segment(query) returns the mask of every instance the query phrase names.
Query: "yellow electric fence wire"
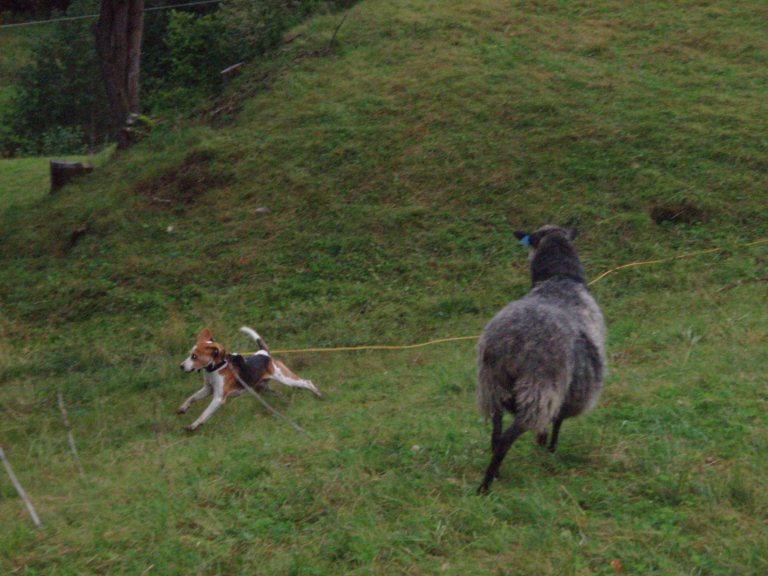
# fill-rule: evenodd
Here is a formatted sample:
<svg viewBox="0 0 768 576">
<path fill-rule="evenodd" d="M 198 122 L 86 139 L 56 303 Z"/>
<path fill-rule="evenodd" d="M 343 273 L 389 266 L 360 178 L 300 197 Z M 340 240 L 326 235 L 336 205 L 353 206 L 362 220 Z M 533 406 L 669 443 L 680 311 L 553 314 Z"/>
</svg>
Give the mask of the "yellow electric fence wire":
<svg viewBox="0 0 768 576">
<path fill-rule="evenodd" d="M 415 344 L 405 345 L 367 345 L 324 348 L 289 349 L 281 350 L 271 350 L 271 353 L 277 354 L 297 352 L 341 352 L 367 350 L 401 350 L 414 349 L 442 343 L 465 340 L 476 340 L 479 336 L 470 336 L 448 337 Z"/>
<path fill-rule="evenodd" d="M 711 253 L 720 252 L 725 249 L 717 247 L 710 249 L 695 252 L 687 253 L 668 258 L 644 261 L 631 262 L 606 271 L 604 272 L 588 283 L 589 287 L 608 275 L 620 270 L 638 266 L 662 263 L 677 260 L 706 254 Z M 768 238 L 765 238 L 744 244 L 744 246 L 752 246 L 768 242 Z"/>
<path fill-rule="evenodd" d="M 371 350 L 404 350 L 415 349 L 443 343 L 467 340 L 477 340 L 479 335 L 467 336 L 447 337 L 409 345 L 368 345 L 336 347 L 272 350 L 274 354 L 297 353 L 317 353 Z M 710 249 L 678 255 L 673 257 L 652 260 L 631 262 L 605 271 L 589 282 L 589 287 L 611 274 L 618 271 L 638 266 L 658 264 L 723 251 L 723 248 L 716 247 Z M 746 246 L 754 246 L 768 242 L 768 238 L 743 244 Z"/>
<path fill-rule="evenodd" d="M 722 250 L 720 247 L 706 250 L 679 255 L 674 257 L 659 259 L 644 261 L 637 261 L 622 265 L 604 272 L 588 283 L 589 287 L 605 277 L 619 270 L 645 265 L 657 264 L 710 253 L 718 252 Z"/>
</svg>

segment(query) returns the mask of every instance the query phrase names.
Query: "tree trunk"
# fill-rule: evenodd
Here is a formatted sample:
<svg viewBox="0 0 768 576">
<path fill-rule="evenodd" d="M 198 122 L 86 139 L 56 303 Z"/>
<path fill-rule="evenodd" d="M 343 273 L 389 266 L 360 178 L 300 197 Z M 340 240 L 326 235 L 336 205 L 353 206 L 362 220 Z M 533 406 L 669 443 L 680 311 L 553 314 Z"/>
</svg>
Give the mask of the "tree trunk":
<svg viewBox="0 0 768 576">
<path fill-rule="evenodd" d="M 113 127 L 117 141 L 118 149 L 126 149 L 131 143 L 130 132 L 128 126 L 130 115 L 139 113 L 139 78 L 144 6 L 144 0 L 102 0 L 99 18 L 95 27 L 96 46 L 101 65 L 102 75 L 111 112 Z"/>
</svg>

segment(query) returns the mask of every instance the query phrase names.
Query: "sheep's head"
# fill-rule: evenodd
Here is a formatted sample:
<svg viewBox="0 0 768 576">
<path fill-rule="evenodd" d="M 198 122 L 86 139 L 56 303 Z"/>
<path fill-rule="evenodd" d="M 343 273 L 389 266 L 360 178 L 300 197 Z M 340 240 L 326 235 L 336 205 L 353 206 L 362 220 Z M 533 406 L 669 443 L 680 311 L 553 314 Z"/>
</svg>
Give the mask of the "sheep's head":
<svg viewBox="0 0 768 576">
<path fill-rule="evenodd" d="M 570 241 L 574 240 L 578 235 L 578 230 L 574 227 L 564 228 L 554 225 L 548 224 L 541 227 L 534 232 L 514 231 L 515 237 L 519 240 L 522 245 L 529 247 L 533 251 L 537 250 L 542 240 L 546 237 L 556 233 L 564 236 Z"/>
<path fill-rule="evenodd" d="M 583 281 L 584 271 L 570 242 L 577 237 L 578 232 L 574 227 L 566 228 L 548 224 L 541 227 L 534 232 L 515 231 L 514 234 L 519 241 L 530 249 L 529 256 L 531 264 L 534 283 L 556 275 L 570 276 Z"/>
</svg>

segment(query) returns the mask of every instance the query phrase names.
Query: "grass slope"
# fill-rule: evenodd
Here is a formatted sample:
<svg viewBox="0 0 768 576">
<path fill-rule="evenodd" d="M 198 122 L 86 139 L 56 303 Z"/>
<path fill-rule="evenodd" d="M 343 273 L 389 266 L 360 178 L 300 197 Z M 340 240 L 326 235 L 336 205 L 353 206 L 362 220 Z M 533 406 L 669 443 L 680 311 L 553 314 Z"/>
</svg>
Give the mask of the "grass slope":
<svg viewBox="0 0 768 576">
<path fill-rule="evenodd" d="M 39 204 L 50 192 L 50 159 L 42 157 L 33 157 L 29 158 L 0 159 L 0 198 L 4 210 L 24 208 L 30 205 Z M 88 163 L 97 168 L 109 161 L 108 152 L 104 152 L 96 156 L 55 156 L 56 160 Z"/>
<path fill-rule="evenodd" d="M 764 574 L 768 566 L 766 388 L 766 244 L 746 244 L 765 237 L 768 115 L 761 100 L 768 43 L 760 25 L 767 13 L 763 3 L 507 2 L 492 0 L 416 2 L 403 1 L 356 4 L 330 53 L 324 51 L 339 17 L 313 18 L 273 62 L 251 72 L 210 110 L 226 110 L 182 126 L 161 125 L 151 138 L 59 195 L 22 203 L 14 186 L 2 193 L 0 308 L 0 442 L 40 512 L 44 530 L 34 531 L 9 482 L 0 482 L 0 564 L 4 573 L 315 574 Z M 192 437 L 181 430 L 199 411 L 178 418 L 172 411 L 200 382 L 176 368 L 203 324 L 234 349 L 251 347 L 235 329 L 244 322 L 256 327 L 274 348 L 416 342 L 435 337 L 477 334 L 496 309 L 528 288 L 525 255 L 512 241 L 509 226 L 532 227 L 547 221 L 579 223 L 578 245 L 590 277 L 615 266 L 719 247 L 719 252 L 616 271 L 592 287 L 606 314 L 610 334 L 611 376 L 596 412 L 565 424 L 558 454 L 543 454 L 527 439 L 514 446 L 488 498 L 473 495 L 488 459 L 489 429 L 475 412 L 473 343 L 460 342 L 408 351 L 283 355 L 288 364 L 327 393 L 323 401 L 289 389 L 273 405 L 310 431 L 300 436 L 248 398 L 232 402 Z M 55 399 L 63 392 L 87 478 L 81 482 L 73 467 Z M 692 222 L 655 224 L 651 209 L 687 207 Z"/>
</svg>

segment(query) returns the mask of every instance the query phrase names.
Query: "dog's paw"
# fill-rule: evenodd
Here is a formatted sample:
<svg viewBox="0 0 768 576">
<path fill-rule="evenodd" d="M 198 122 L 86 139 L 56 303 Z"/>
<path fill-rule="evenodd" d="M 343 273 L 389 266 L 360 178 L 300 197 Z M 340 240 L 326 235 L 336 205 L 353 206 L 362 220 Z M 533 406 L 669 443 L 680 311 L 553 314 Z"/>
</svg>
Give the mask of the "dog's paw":
<svg viewBox="0 0 768 576">
<path fill-rule="evenodd" d="M 187 412 L 188 408 L 184 406 L 180 406 L 176 411 L 176 414 L 184 414 Z"/>
<path fill-rule="evenodd" d="M 192 424 L 189 425 L 185 427 L 185 429 L 188 432 L 193 432 L 199 427 Z"/>
</svg>

